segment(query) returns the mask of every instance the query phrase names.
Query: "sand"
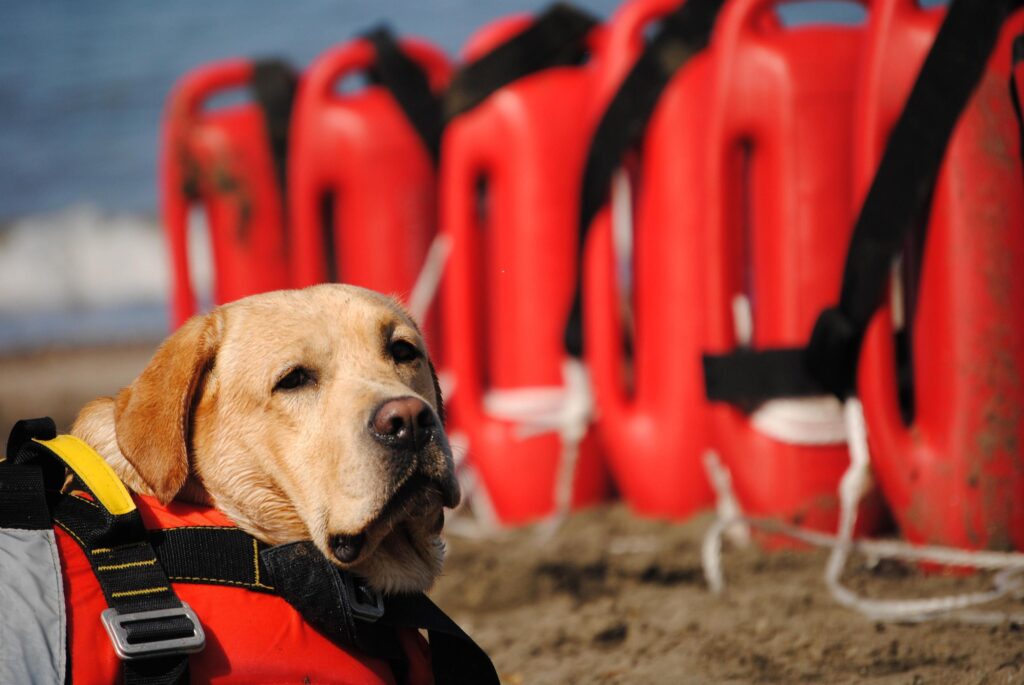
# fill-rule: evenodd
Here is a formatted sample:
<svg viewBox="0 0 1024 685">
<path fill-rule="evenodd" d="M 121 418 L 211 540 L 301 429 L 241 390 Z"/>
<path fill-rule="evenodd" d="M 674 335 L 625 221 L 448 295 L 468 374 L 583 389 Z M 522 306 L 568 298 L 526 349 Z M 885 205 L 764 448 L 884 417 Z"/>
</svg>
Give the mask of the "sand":
<svg viewBox="0 0 1024 685">
<path fill-rule="evenodd" d="M 449 535 L 450 563 L 432 595 L 492 656 L 506 685 L 594 683 L 1024 683 L 1024 631 L 1014 622 L 983 626 L 946 622 L 883 625 L 835 604 L 821 582 L 825 552 L 796 550 L 766 552 L 756 547 L 726 551 L 724 562 L 729 585 L 723 597 L 710 594 L 704 581 L 699 558 L 700 541 L 711 519 L 706 515 L 679 524 L 635 518 L 620 502 L 574 514 L 550 537 L 534 527 L 493 532 L 481 540 Z M 80 405 L 97 396 L 114 393 L 140 372 L 155 348 L 155 342 L 88 349 L 55 349 L 0 358 L 0 429 L 5 433 L 16 418 L 49 414 L 66 430 Z M 844 579 L 858 591 L 878 597 L 903 597 L 972 590 L 987 586 L 988 576 L 926 574 L 911 565 L 854 559 Z M 1001 608 L 1023 612 L 1020 600 L 1006 601 Z"/>
</svg>

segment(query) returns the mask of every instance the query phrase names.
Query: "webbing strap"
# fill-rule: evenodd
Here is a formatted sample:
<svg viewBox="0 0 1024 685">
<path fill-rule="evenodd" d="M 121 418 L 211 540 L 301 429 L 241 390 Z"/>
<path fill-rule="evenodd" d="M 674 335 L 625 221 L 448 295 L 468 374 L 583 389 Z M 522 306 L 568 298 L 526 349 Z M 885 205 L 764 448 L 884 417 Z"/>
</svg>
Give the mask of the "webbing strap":
<svg viewBox="0 0 1024 685">
<path fill-rule="evenodd" d="M 664 89 L 674 74 L 708 46 L 715 21 L 725 0 L 685 0 L 678 8 L 664 18 L 659 29 L 638 58 L 604 112 L 590 144 L 582 182 L 578 230 L 577 265 L 581 265 L 587 235 L 594 218 L 606 202 L 613 174 L 620 165 L 628 149 L 641 138 Z M 574 297 L 564 336 L 565 347 L 572 356 L 581 357 L 583 353 L 582 308 L 582 268 L 577 268 Z"/>
<path fill-rule="evenodd" d="M 278 185 L 283 202 L 286 198 L 287 176 L 287 154 L 291 114 L 297 88 L 298 76 L 290 65 L 280 60 L 268 59 L 255 61 L 250 86 L 254 100 L 263 113 L 268 140 L 268 144 L 272 154 Z"/>
<path fill-rule="evenodd" d="M 47 499 L 54 523 L 69 533 L 83 549 L 111 608 L 121 615 L 167 610 L 179 615 L 184 610 L 145 536 L 145 530 L 136 507 L 124 505 L 114 484 L 104 482 L 107 475 L 96 461 L 103 460 L 87 447 L 84 451 L 74 440 L 60 443 L 52 419 L 16 423 L 7 447 L 8 461 L 2 468 L 35 468 L 41 477 L 36 481 Z M 186 653 L 122 661 L 125 681 L 128 685 L 177 685 L 188 682 L 188 657 Z M 122 624 L 123 638 L 130 646 L 194 637 L 202 631 L 193 622 L 177 616 L 143 619 Z M 75 487 L 83 489 L 93 500 L 78 496 L 59 494 L 63 485 L 65 465 L 73 469 Z M 114 511 L 108 510 L 97 493 L 89 489 L 89 482 L 99 485 L 98 492 L 105 492 L 104 500 L 115 503 Z M 59 449 L 50 449 L 48 442 Z"/>
<path fill-rule="evenodd" d="M 499 678 L 489 657 L 454 621 L 445 614 L 424 593 L 390 596 L 386 603 L 386 612 L 381 623 L 399 627 L 427 629 L 431 646 L 433 671 L 437 685 L 498 685 Z"/>
<path fill-rule="evenodd" d="M 455 75 L 444 97 L 443 114 L 446 122 L 478 105 L 494 92 L 519 79 L 547 68 L 577 63 L 585 52 L 585 39 L 597 22 L 593 17 L 567 4 L 557 2 L 522 31 L 474 61 L 462 67 Z"/>
<path fill-rule="evenodd" d="M 273 594 L 275 590 L 267 564 L 261 557 L 261 553 L 270 547 L 237 528 L 231 527 L 198 526 L 155 530 L 148 531 L 148 538 L 161 565 L 172 582 L 179 583 L 210 584 L 244 588 L 248 590 Z"/>
<path fill-rule="evenodd" d="M 1024 85 L 1024 68 L 1020 68 L 1024 60 L 1024 34 L 1017 35 L 1012 44 L 1012 57 L 1009 88 L 1011 101 L 1018 123 L 1021 166 L 1024 166 L 1024 103 L 1021 98 L 1022 83 Z"/>
<path fill-rule="evenodd" d="M 384 87 L 390 92 L 426 147 L 434 163 L 438 163 L 442 127 L 441 120 L 440 101 L 431 90 L 428 76 L 418 63 L 409 57 L 401 48 L 389 30 L 383 26 L 366 33 L 365 37 L 373 46 L 376 54 L 375 73 Z"/>
<path fill-rule="evenodd" d="M 395 681 L 402 682 L 401 669 L 405 667 L 405 657 L 395 632 L 396 628 L 426 629 L 429 634 L 432 670 L 437 685 L 499 685 L 499 680 L 491 660 L 475 642 L 422 593 L 383 597 L 383 614 L 362 618 L 358 594 L 360 585 L 351 581 L 354 577 L 336 569 L 311 542 L 306 541 L 268 548 L 260 554 L 268 567 L 278 594 L 295 607 L 315 628 L 334 641 L 355 646 L 367 653 L 388 660 L 397 671 Z"/>
<path fill-rule="evenodd" d="M 936 180 L 952 131 L 979 81 L 995 45 L 1003 22 L 1023 0 L 996 0 L 980 3 L 969 0 L 953 0 L 933 45 L 926 58 L 903 111 L 890 136 L 876 174 L 856 222 L 847 255 L 839 304 L 820 313 L 807 348 L 785 350 L 745 351 L 704 357 L 708 399 L 749 405 L 774 397 L 832 393 L 843 399 L 854 390 L 856 368 L 864 333 L 884 294 L 891 263 L 901 249 L 908 231 L 927 213 Z M 769 367 L 786 364 L 786 373 Z M 755 365 L 750 362 L 752 354 L 762 357 Z M 796 374 L 803 378 L 784 377 Z"/>
</svg>

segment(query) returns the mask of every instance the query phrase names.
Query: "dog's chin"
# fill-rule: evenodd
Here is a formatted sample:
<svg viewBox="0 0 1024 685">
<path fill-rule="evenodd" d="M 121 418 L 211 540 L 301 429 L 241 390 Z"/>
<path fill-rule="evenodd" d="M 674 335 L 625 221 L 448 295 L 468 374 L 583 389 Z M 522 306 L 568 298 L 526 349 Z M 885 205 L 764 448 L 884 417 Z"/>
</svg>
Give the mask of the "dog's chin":
<svg viewBox="0 0 1024 685">
<path fill-rule="evenodd" d="M 445 545 L 440 535 L 444 521 L 443 506 L 446 499 L 438 485 L 420 476 L 415 476 L 402 486 L 364 530 L 365 540 L 360 557 L 350 564 L 339 564 L 366 579 L 371 587 L 384 593 L 400 593 L 424 591 L 430 588 L 442 570 L 445 554 Z"/>
<path fill-rule="evenodd" d="M 445 545 L 438 532 L 430 530 L 419 520 L 408 519 L 392 527 L 383 537 L 372 552 L 352 566 L 352 571 L 365 578 L 370 586 L 379 591 L 390 594 L 426 591 L 432 586 L 442 570 L 445 554 Z"/>
</svg>

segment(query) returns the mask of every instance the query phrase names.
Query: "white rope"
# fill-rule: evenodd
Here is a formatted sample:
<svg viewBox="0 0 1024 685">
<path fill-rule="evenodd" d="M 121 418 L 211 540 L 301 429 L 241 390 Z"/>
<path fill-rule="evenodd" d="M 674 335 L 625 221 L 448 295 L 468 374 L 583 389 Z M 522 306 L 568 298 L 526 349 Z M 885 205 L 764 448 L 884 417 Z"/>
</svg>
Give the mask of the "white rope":
<svg viewBox="0 0 1024 685">
<path fill-rule="evenodd" d="M 727 468 L 722 464 L 717 453 L 710 450 L 703 454 L 704 465 L 711 485 L 716 494 L 716 507 L 719 520 L 730 522 L 725 525 L 723 532 L 737 546 L 744 547 L 750 543 L 750 528 L 742 519 L 742 510 L 733 492 L 731 475 Z"/>
<path fill-rule="evenodd" d="M 751 304 L 749 298 L 744 294 L 735 294 L 731 302 L 734 328 L 734 333 L 738 347 L 751 347 L 753 336 L 753 317 Z"/>
<path fill-rule="evenodd" d="M 804 398 L 782 398 L 769 400 L 761 404 L 750 416 L 751 426 L 761 433 L 783 443 L 799 445 L 828 445 L 841 444 L 847 442 L 847 430 L 843 417 L 842 404 L 833 396 L 816 396 Z"/>
<path fill-rule="evenodd" d="M 443 233 L 438 233 L 433 240 L 429 248 L 423 264 L 411 291 L 408 302 L 408 310 L 415 321 L 422 324 L 434 299 L 451 251 L 451 239 Z"/>
<path fill-rule="evenodd" d="M 445 534 L 474 539 L 485 539 L 493 536 L 500 528 L 496 514 L 485 488 L 481 486 L 479 476 L 468 458 L 468 436 L 459 431 L 453 431 L 448 436 L 453 454 L 455 473 L 459 483 L 462 495 L 460 503 L 453 511 L 445 525 Z"/>
<path fill-rule="evenodd" d="M 812 545 L 832 549 L 823 577 L 835 601 L 874 620 L 916 622 L 949 617 L 965 622 L 988 624 L 1024 620 L 1024 616 L 1002 612 L 979 612 L 966 609 L 1024 592 L 1024 554 L 963 550 L 932 546 L 919 546 L 897 541 L 852 540 L 859 502 L 871 486 L 867 433 L 860 401 L 853 397 L 845 404 L 844 413 L 850 440 L 851 464 L 839 484 L 839 496 L 841 505 L 838 532 L 835 536 L 786 525 L 776 521 L 739 516 L 731 520 L 720 516 L 706 533 L 702 549 L 705 576 L 712 592 L 721 593 L 725 585 L 721 565 L 721 537 L 728 526 L 739 520 L 771 533 L 785 535 Z M 857 552 L 873 558 L 888 558 L 999 571 L 994 577 L 992 590 L 933 598 L 915 599 L 877 600 L 859 596 L 839 581 L 850 552 Z"/>
<path fill-rule="evenodd" d="M 548 522 L 551 529 L 556 528 L 570 509 L 573 482 L 579 453 L 579 446 L 586 433 L 593 415 L 593 399 L 587 370 L 580 361 L 568 357 L 562 364 L 563 386 L 530 387 L 502 390 L 494 389 L 486 392 L 483 400 L 485 412 L 496 418 L 517 424 L 516 434 L 523 439 L 554 432 L 560 436 L 561 449 L 554 491 L 555 509 Z"/>
</svg>

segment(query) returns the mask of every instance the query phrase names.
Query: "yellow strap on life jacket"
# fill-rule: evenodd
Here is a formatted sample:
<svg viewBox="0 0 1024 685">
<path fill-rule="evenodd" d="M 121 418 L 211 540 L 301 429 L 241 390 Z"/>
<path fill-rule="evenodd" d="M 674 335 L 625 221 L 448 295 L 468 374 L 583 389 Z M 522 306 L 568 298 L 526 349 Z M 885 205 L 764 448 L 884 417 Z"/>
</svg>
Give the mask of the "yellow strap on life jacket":
<svg viewBox="0 0 1024 685">
<path fill-rule="evenodd" d="M 126 488 L 106 461 L 86 443 L 71 435 L 60 435 L 50 440 L 33 439 L 59 456 L 66 464 L 81 479 L 103 507 L 113 515 L 127 514 L 135 509 L 135 504 Z"/>
</svg>

